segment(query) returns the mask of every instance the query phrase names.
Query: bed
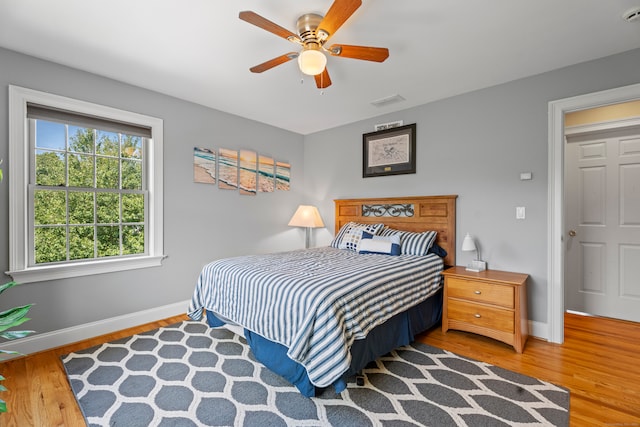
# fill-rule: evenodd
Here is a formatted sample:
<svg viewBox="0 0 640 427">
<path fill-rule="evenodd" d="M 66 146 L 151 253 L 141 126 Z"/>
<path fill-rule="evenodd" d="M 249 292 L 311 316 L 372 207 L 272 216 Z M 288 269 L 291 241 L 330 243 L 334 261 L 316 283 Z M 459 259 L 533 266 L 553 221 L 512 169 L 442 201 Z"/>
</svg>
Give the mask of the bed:
<svg viewBox="0 0 640 427">
<path fill-rule="evenodd" d="M 320 389 L 333 386 L 338 394 L 346 388 L 347 380 L 372 361 L 394 349 L 413 341 L 415 335 L 439 323 L 442 311 L 441 272 L 445 266 L 455 265 L 455 196 L 422 196 L 418 197 L 349 199 L 335 200 L 335 237 L 329 247 L 231 258 L 213 261 L 202 269 L 187 314 L 198 321 L 204 314 L 210 327 L 239 325 L 257 360 L 295 385 L 303 395 L 311 397 Z"/>
</svg>

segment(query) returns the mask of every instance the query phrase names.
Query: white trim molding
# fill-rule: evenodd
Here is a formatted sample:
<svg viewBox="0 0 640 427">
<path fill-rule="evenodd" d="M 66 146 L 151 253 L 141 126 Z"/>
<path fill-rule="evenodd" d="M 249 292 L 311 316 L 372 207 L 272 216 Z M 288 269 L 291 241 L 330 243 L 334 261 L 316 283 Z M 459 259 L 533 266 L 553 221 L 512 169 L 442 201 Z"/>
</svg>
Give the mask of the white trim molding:
<svg viewBox="0 0 640 427">
<path fill-rule="evenodd" d="M 9 85 L 9 183 L 10 187 L 9 228 L 9 274 L 13 279 L 22 283 L 50 280 L 141 268 L 160 266 L 164 258 L 163 245 L 163 120 L 158 118 L 21 87 Z M 29 225 L 28 193 L 30 152 L 27 141 L 28 131 L 27 108 L 28 103 L 54 108 L 64 111 L 81 112 L 96 117 L 148 127 L 151 131 L 151 144 L 148 150 L 145 166 L 148 170 L 146 174 L 148 195 L 147 234 L 147 246 L 145 254 L 100 259 L 56 264 L 29 265 Z"/>
<path fill-rule="evenodd" d="M 548 235 L 547 239 L 548 249 L 548 293 L 547 316 L 549 331 L 548 341 L 561 344 L 564 340 L 564 245 L 563 241 L 564 227 L 563 191 L 564 183 L 563 172 L 565 136 L 564 115 L 571 112 L 632 101 L 640 99 L 640 84 L 627 86 L 550 102 L 548 106 Z M 612 123 L 593 124 L 593 129 L 604 129 Z M 628 123 L 636 123 L 632 118 Z"/>
<path fill-rule="evenodd" d="M 529 338 L 533 337 L 538 338 L 544 340 L 548 340 L 549 334 L 549 324 L 532 320 L 529 320 L 528 324 L 529 326 Z"/>
<path fill-rule="evenodd" d="M 23 355 L 26 355 L 50 349 L 106 334 L 187 313 L 186 312 L 191 301 L 187 300 L 159 307 L 89 323 L 45 333 L 32 335 L 21 339 L 0 343 L 0 349 L 5 350 L 17 351 Z M 13 357 L 9 357 L 2 360 L 7 360 Z"/>
</svg>

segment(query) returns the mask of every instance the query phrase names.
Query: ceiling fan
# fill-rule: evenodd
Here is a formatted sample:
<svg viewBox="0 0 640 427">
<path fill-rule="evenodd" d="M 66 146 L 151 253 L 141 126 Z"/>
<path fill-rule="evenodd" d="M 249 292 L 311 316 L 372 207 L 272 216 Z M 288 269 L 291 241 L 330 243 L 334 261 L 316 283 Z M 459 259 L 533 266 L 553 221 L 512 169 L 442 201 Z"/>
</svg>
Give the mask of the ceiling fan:
<svg viewBox="0 0 640 427">
<path fill-rule="evenodd" d="M 388 48 L 334 44 L 327 48 L 325 44 L 328 40 L 361 5 L 361 0 L 335 0 L 324 17 L 318 14 L 310 13 L 300 16 L 297 21 L 297 34 L 294 33 L 251 11 L 243 11 L 238 14 L 240 19 L 272 33 L 289 41 L 300 45 L 303 49 L 298 52 L 290 52 L 250 68 L 250 72 L 261 73 L 293 59 L 297 58 L 300 70 L 305 74 L 314 76 L 317 88 L 324 89 L 332 84 L 326 66 L 327 59 L 324 52 L 332 56 L 379 62 L 382 62 L 388 58 L 389 52 Z"/>
</svg>

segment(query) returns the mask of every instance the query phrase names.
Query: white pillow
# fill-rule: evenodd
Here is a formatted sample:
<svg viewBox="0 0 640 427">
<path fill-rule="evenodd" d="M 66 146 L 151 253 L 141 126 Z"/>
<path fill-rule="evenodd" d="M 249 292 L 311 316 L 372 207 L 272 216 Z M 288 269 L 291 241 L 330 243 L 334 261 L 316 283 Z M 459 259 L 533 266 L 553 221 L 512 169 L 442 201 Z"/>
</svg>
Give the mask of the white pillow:
<svg viewBox="0 0 640 427">
<path fill-rule="evenodd" d="M 396 255 L 400 255 L 400 236 L 375 236 L 365 232 L 362 232 L 362 238 L 358 245 L 358 253 L 363 254 L 373 253 L 377 254 Z"/>
</svg>

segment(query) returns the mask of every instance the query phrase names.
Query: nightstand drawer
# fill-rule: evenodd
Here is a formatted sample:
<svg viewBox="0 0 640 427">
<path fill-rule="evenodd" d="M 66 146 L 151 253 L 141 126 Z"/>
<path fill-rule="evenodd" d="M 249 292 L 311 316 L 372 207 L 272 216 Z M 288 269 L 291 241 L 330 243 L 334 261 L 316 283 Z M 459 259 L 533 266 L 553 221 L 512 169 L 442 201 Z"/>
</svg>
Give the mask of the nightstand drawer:
<svg viewBox="0 0 640 427">
<path fill-rule="evenodd" d="M 447 282 L 448 290 L 448 297 L 464 299 L 486 303 L 512 309 L 514 306 L 514 288 L 511 286 L 506 286 L 487 283 L 450 277 Z"/>
<path fill-rule="evenodd" d="M 515 319 L 513 311 L 481 305 L 450 298 L 447 299 L 448 311 L 448 319 L 451 321 L 458 321 L 498 331 L 510 333 L 514 333 L 514 329 Z"/>
</svg>

